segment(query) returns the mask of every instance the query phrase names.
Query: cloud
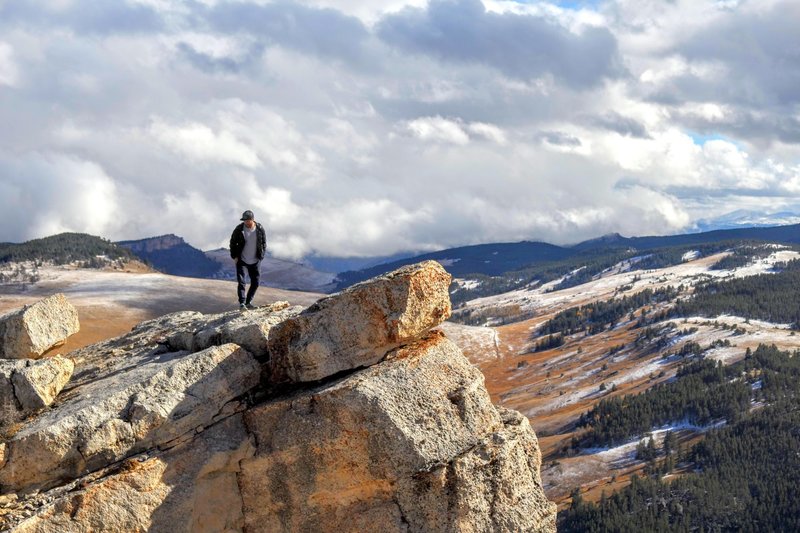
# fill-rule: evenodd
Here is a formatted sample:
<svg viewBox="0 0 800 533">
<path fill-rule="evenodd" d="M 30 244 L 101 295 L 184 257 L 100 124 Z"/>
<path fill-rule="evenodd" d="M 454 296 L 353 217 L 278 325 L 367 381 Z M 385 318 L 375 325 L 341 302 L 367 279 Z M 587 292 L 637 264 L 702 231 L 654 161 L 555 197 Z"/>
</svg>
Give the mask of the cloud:
<svg viewBox="0 0 800 533">
<path fill-rule="evenodd" d="M 0 158 L 0 241 L 13 241 L 38 237 L 66 231 L 81 231 L 101 235 L 107 234 L 115 222 L 120 206 L 120 200 L 115 182 L 97 164 L 62 154 L 48 153 L 24 158 L 6 157 Z"/>
<path fill-rule="evenodd" d="M 469 143 L 469 137 L 458 122 L 437 116 L 420 118 L 409 122 L 406 127 L 413 135 L 420 139 L 427 141 L 436 141 L 447 142 L 462 145 Z"/>
<path fill-rule="evenodd" d="M 15 86 L 18 80 L 18 69 L 13 57 L 13 49 L 6 43 L 0 42 L 0 85 Z"/>
<path fill-rule="evenodd" d="M 80 33 L 109 35 L 121 33 L 153 33 L 163 29 L 163 21 L 151 6 L 127 1 L 85 0 L 77 1 L 31 2 L 24 0 L 6 0 L 0 4 L 0 18 L 8 23 L 18 23 L 43 27 L 66 27 Z"/>
<path fill-rule="evenodd" d="M 223 246 L 243 210 L 251 208 L 268 227 L 271 252 L 296 259 L 306 255 L 370 256 L 486 242 L 534 239 L 566 244 L 616 230 L 624 234 L 664 234 L 691 228 L 694 221 L 738 209 L 789 210 L 800 208 L 800 117 L 792 87 L 797 70 L 793 5 L 775 0 L 722 5 L 718 2 L 612 0 L 577 10 L 540 2 L 411 0 L 215 1 L 132 0 L 110 3 L 57 0 L 38 3 L 0 2 L 0 123 L 14 126 L 0 129 L 0 239 L 17 241 L 68 229 L 122 240 L 175 232 L 202 249 Z M 730 32 L 749 38 L 752 48 L 740 45 Z"/>
<path fill-rule="evenodd" d="M 476 136 L 481 137 L 494 142 L 500 145 L 503 145 L 507 143 L 507 135 L 502 129 L 492 124 L 478 122 L 474 122 L 469 124 L 467 128 L 469 132 Z"/>
<path fill-rule="evenodd" d="M 649 135 L 644 125 L 636 120 L 612 111 L 596 117 L 591 118 L 589 122 L 594 125 L 617 133 L 621 135 L 647 139 Z"/>
<path fill-rule="evenodd" d="M 511 77 L 529 80 L 550 74 L 574 88 L 594 86 L 604 79 L 617 77 L 623 74 L 614 37 L 605 27 L 586 27 L 578 34 L 543 17 L 524 14 L 488 12 L 480 0 L 432 0 L 425 9 L 408 8 L 383 18 L 378 27 L 378 33 L 384 41 L 400 49 L 415 53 L 424 54 L 446 61 L 483 64 L 498 70 Z"/>
<path fill-rule="evenodd" d="M 507 136 L 504 130 L 495 125 L 481 122 L 464 123 L 461 119 L 449 119 L 437 116 L 419 118 L 409 121 L 405 125 L 405 129 L 413 136 L 424 141 L 449 143 L 457 145 L 466 145 L 472 140 L 483 140 L 490 141 L 499 145 L 505 145 L 507 141 Z"/>
<path fill-rule="evenodd" d="M 298 3 L 283 1 L 278 1 L 260 5 L 243 2 L 220 2 L 206 13 L 206 17 L 212 28 L 224 33 L 247 33 L 269 46 L 273 45 L 286 47 L 314 55 L 354 63 L 366 62 L 364 42 L 369 36 L 368 30 L 358 18 L 346 15 L 335 9 L 320 7 L 309 7 Z"/>
<path fill-rule="evenodd" d="M 162 144 L 178 153 L 196 161 L 211 161 L 232 163 L 247 168 L 254 168 L 261 165 L 261 162 L 253 149 L 240 141 L 228 131 L 215 132 L 210 128 L 202 124 L 194 123 L 178 126 L 169 125 L 159 120 L 155 120 L 150 128 L 151 134 Z"/>
<path fill-rule="evenodd" d="M 794 52 L 800 44 L 797 27 L 800 22 L 800 6 L 795 2 L 783 0 L 766 0 L 762 2 L 691 2 L 684 0 L 665 3 L 615 1 L 620 27 L 620 43 L 631 47 L 632 57 L 630 61 L 642 81 L 635 89 L 644 98 L 672 108 L 686 118 L 688 109 L 726 110 L 702 120 L 694 113 L 692 127 L 728 133 L 764 146 L 774 141 L 797 143 L 799 129 L 795 109 L 800 101 L 796 88 L 800 82 L 800 57 Z"/>
<path fill-rule="evenodd" d="M 724 66 L 724 70 L 711 86 L 719 90 L 715 98 L 761 107 L 765 105 L 790 106 L 800 103 L 800 95 L 796 89 L 800 81 L 800 57 L 797 53 L 800 40 L 797 30 L 800 19 L 800 5 L 792 1 L 782 1 L 761 7 L 733 9 L 719 23 L 695 33 L 677 46 L 675 50 L 691 61 L 716 62 Z M 680 96 L 687 100 L 692 100 L 692 95 L 682 91 Z"/>
</svg>

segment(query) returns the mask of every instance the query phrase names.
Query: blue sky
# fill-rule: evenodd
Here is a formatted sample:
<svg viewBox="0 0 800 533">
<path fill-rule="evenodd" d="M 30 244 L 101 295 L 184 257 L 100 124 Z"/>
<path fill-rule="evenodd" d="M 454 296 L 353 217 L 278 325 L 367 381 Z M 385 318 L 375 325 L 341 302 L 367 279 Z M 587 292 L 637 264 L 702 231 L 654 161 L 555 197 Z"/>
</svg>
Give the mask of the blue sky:
<svg viewBox="0 0 800 533">
<path fill-rule="evenodd" d="M 690 136 L 692 140 L 696 145 L 701 146 L 705 145 L 706 142 L 711 141 L 720 141 L 736 145 L 736 141 L 728 136 L 723 135 L 719 133 L 707 133 L 703 134 L 689 131 L 685 132 Z"/>
<path fill-rule="evenodd" d="M 564 8 L 576 10 L 583 9 L 598 9 L 598 7 L 602 5 L 602 0 L 561 0 L 553 3 L 559 6 Z M 518 3 L 526 4 L 532 2 L 526 2 L 522 1 Z"/>
<path fill-rule="evenodd" d="M 800 4 L 776 0 L 609 0 L 602 2 L 514 2 L 503 0 L 314 0 L 307 1 L 139 0 L 6 0 L 0 3 L 0 122 L 15 126 L 0 129 L 0 241 L 19 241 L 63 231 L 83 231 L 114 239 L 130 239 L 175 232 L 202 249 L 221 246 L 243 210 L 251 208 L 270 231 L 270 249 L 277 256 L 296 259 L 307 255 L 370 256 L 479 243 L 528 239 L 567 244 L 606 233 L 663 234 L 691 230 L 697 222 L 741 209 L 774 212 L 799 209 L 800 179 L 800 33 Z"/>
</svg>

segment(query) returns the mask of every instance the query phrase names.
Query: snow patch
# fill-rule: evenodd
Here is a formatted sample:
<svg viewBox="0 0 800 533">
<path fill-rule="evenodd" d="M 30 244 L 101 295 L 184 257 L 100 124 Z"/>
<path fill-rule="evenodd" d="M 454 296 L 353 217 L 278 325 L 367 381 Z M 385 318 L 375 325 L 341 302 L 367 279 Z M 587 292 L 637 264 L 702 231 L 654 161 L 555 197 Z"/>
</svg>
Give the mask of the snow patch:
<svg viewBox="0 0 800 533">
<path fill-rule="evenodd" d="M 454 281 L 459 287 L 460 289 L 471 290 L 475 289 L 481 285 L 481 281 L 477 280 L 473 280 L 456 278 Z"/>
</svg>

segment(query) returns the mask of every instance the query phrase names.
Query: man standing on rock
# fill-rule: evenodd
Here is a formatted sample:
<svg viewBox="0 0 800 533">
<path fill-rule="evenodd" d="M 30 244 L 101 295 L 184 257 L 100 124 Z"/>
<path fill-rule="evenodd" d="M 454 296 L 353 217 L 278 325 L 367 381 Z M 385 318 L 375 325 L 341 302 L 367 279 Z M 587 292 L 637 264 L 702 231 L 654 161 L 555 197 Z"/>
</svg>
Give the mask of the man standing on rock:
<svg viewBox="0 0 800 533">
<path fill-rule="evenodd" d="M 260 262 L 264 258 L 266 247 L 266 235 L 264 227 L 255 221 L 254 213 L 250 210 L 246 210 L 242 215 L 241 219 L 242 223 L 235 227 L 230 240 L 230 250 L 231 256 L 236 262 L 238 300 L 241 310 L 256 308 L 252 303 L 253 299 L 259 285 L 260 275 Z M 245 298 L 245 268 L 250 279 L 250 285 Z"/>
</svg>

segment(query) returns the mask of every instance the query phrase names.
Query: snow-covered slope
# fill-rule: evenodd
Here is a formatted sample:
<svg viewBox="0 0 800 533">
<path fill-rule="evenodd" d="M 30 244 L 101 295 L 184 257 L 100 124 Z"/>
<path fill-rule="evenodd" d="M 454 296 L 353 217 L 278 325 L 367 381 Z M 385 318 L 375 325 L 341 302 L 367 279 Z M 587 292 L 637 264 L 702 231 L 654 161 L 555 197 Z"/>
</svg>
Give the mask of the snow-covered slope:
<svg viewBox="0 0 800 533">
<path fill-rule="evenodd" d="M 492 316 L 491 310 L 519 306 L 520 313 L 530 313 L 543 314 L 560 307 L 581 305 L 594 300 L 610 298 L 615 295 L 630 294 L 649 288 L 690 286 L 710 277 L 717 278 L 743 277 L 772 272 L 774 264 L 800 258 L 800 253 L 774 244 L 774 251 L 767 257 L 755 261 L 743 267 L 729 270 L 713 270 L 709 268 L 729 253 L 727 252 L 692 260 L 689 255 L 684 263 L 663 269 L 630 271 L 621 264 L 607 272 L 584 284 L 557 291 L 551 291 L 551 284 L 518 290 L 468 301 L 465 308 L 474 311 L 484 311 L 487 318 Z"/>
</svg>

